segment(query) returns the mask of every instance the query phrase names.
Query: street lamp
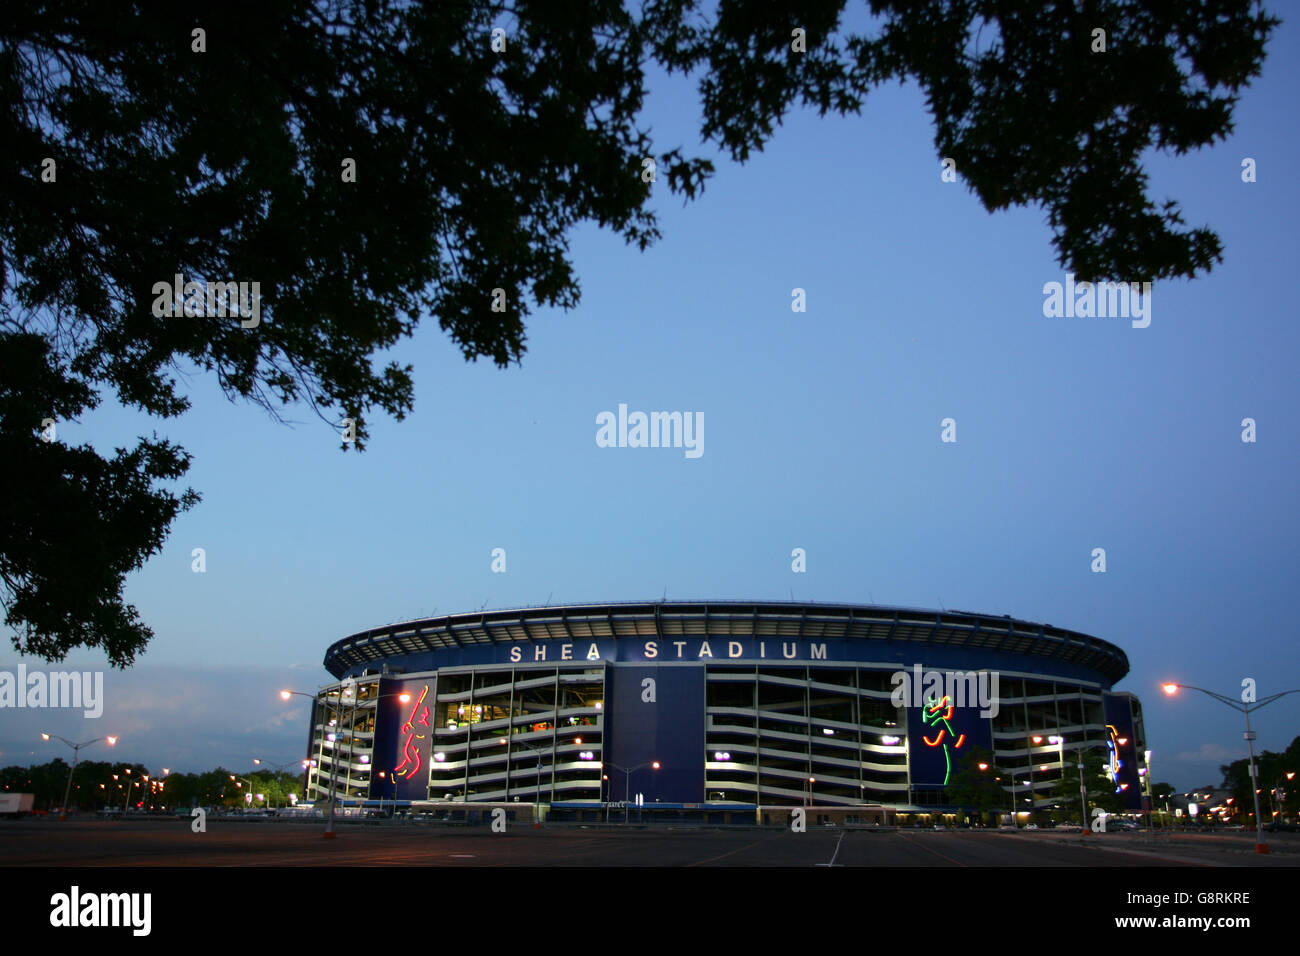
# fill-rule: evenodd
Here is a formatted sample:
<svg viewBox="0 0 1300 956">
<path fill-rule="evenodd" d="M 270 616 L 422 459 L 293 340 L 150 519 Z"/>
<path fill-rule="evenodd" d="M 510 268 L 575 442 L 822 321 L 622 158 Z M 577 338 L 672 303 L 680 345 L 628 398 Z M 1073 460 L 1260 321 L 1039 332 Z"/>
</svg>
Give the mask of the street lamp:
<svg viewBox="0 0 1300 956">
<path fill-rule="evenodd" d="M 1163 685 L 1164 692 L 1171 697 L 1180 689 L 1190 689 L 1199 691 L 1244 714 L 1246 728 L 1243 736 L 1248 745 L 1249 764 L 1254 800 L 1257 836 L 1256 853 L 1265 854 L 1269 852 L 1269 848 L 1263 837 L 1263 828 L 1260 809 L 1256 765 L 1252 746 L 1256 736 L 1250 725 L 1250 713 L 1289 694 L 1300 692 L 1300 688 L 1277 693 L 1256 702 L 1243 702 L 1239 704 L 1236 700 L 1205 689 L 1190 685 L 1168 682 Z"/>
<path fill-rule="evenodd" d="M 1084 755 L 1092 750 L 1107 746 L 1105 743 L 1094 743 L 1090 744 L 1086 742 L 1078 746 L 1076 754 L 1076 768 L 1078 772 L 1081 804 L 1081 835 L 1091 835 L 1091 831 L 1088 818 L 1087 791 L 1086 785 Z M 1049 742 L 1056 742 L 1059 748 L 1063 748 L 1063 737 L 1059 735 L 1049 738 Z M 1062 779 L 1064 779 L 1063 749 L 1061 749 L 1062 771 Z M 1121 742 L 1127 743 L 1127 738 L 1120 738 Z"/>
<path fill-rule="evenodd" d="M 1152 768 L 1151 761 L 1153 750 L 1146 749 L 1143 756 L 1143 767 L 1139 769 L 1140 783 L 1143 789 L 1143 799 L 1149 839 L 1154 839 L 1155 835 L 1154 818 L 1155 809 L 1154 805 Z"/>
<path fill-rule="evenodd" d="M 1011 809 L 1012 823 L 1015 824 L 1014 781 L 1014 776 L 1011 777 Z M 982 772 L 989 770 L 991 765 L 984 762 L 977 764 L 979 770 Z M 993 767 L 995 774 L 995 783 L 1000 784 L 1002 777 L 996 774 L 997 768 Z"/>
<path fill-rule="evenodd" d="M 280 785 L 279 775 L 282 774 L 285 768 L 295 763 L 300 763 L 300 761 L 293 760 L 280 763 L 267 763 L 266 766 L 270 768 L 275 775 L 273 778 L 277 793 Z M 265 762 L 257 758 L 253 758 L 252 762 L 254 766 L 261 767 Z M 164 767 L 164 773 L 169 772 Z"/>
<path fill-rule="evenodd" d="M 335 811 L 338 800 L 337 785 L 339 754 L 339 747 L 335 746 L 331 757 L 330 808 L 326 829 L 323 835 L 326 838 L 334 838 L 338 835 L 335 830 Z M 329 692 L 322 696 L 287 689 L 279 691 L 281 699 L 287 701 L 294 695 L 308 697 L 315 703 L 318 699 L 327 712 L 335 714 L 332 721 L 342 733 L 342 713 L 341 706 L 332 705 L 329 700 Z M 355 721 L 356 699 L 353 695 L 354 683 L 348 680 L 347 686 L 340 686 L 336 692 L 339 697 L 353 696 L 353 712 Z M 411 697 L 405 691 L 371 698 L 375 701 L 395 697 L 406 703 Z M 349 735 L 349 763 L 355 738 L 355 726 Z M 337 735 L 326 732 L 326 739 L 333 743 Z"/>
<path fill-rule="evenodd" d="M 329 809 L 329 814 L 325 831 L 323 837 L 329 839 L 336 838 L 337 834 L 335 830 L 335 810 L 337 802 L 337 783 L 338 749 L 337 746 L 331 756 L 331 775 Z M 309 697 L 314 703 L 318 700 L 316 695 L 290 690 L 280 690 L 280 696 L 282 700 L 287 701 L 294 695 Z M 321 701 L 327 712 L 331 711 L 327 696 Z M 326 734 L 327 738 L 333 742 L 334 734 Z M 339 713 L 336 722 L 341 721 L 341 713 Z"/>
<path fill-rule="evenodd" d="M 533 817 L 534 828 L 540 827 L 540 798 L 542 767 L 542 758 L 543 750 L 526 744 L 510 741 L 503 736 L 500 740 L 501 745 L 508 746 L 512 749 L 516 747 L 523 749 L 536 755 L 537 759 Z M 577 744 L 581 745 L 581 738 L 576 738 Z M 590 758 L 583 758 L 580 754 L 580 759 L 592 759 Z M 510 765 L 507 761 L 507 771 Z"/>
<path fill-rule="evenodd" d="M 65 822 L 67 818 L 67 804 L 70 794 L 71 784 L 79 758 L 79 750 L 83 747 L 88 746 L 101 740 L 106 740 L 110 746 L 115 746 L 118 737 L 110 735 L 79 743 L 74 743 L 59 735 L 41 732 L 42 740 L 58 739 L 74 749 L 74 762 L 70 769 L 68 780 L 66 785 L 63 803 L 60 809 L 59 819 Z"/>
<path fill-rule="evenodd" d="M 603 764 L 603 766 L 610 767 L 625 773 L 625 824 L 627 823 L 628 817 L 628 809 L 627 805 L 630 801 L 630 774 L 644 768 L 649 767 L 656 771 L 662 768 L 659 761 L 648 761 L 631 768 L 624 768 L 618 765 L 610 763 Z"/>
<path fill-rule="evenodd" d="M 124 800 L 123 813 L 126 813 L 130 801 L 131 791 L 131 787 L 139 785 L 130 780 L 131 769 L 128 767 L 123 770 L 128 779 L 124 780 L 124 789 L 125 793 Z"/>
<path fill-rule="evenodd" d="M 256 797 L 256 784 L 254 779 L 239 777 L 235 775 L 230 775 L 230 780 L 236 783 L 237 789 L 242 789 L 242 783 L 245 782 L 249 783 L 249 789 L 244 797 L 244 801 L 252 809 L 254 805 Z"/>
<path fill-rule="evenodd" d="M 980 786 L 980 804 L 977 808 L 976 819 L 979 825 L 983 826 L 983 783 Z M 976 765 L 978 770 L 982 773 L 990 769 L 991 765 L 986 762 L 980 762 Z M 994 778 L 1000 783 L 1000 777 Z"/>
<path fill-rule="evenodd" d="M 1271 799 L 1275 799 L 1275 807 L 1281 807 L 1275 810 L 1274 816 L 1281 816 L 1282 820 L 1281 822 L 1285 822 L 1285 803 L 1287 790 L 1283 788 L 1283 776 L 1288 781 L 1293 780 L 1296 774 L 1293 770 L 1289 772 L 1283 772 L 1278 777 L 1275 785 L 1271 793 Z"/>
</svg>

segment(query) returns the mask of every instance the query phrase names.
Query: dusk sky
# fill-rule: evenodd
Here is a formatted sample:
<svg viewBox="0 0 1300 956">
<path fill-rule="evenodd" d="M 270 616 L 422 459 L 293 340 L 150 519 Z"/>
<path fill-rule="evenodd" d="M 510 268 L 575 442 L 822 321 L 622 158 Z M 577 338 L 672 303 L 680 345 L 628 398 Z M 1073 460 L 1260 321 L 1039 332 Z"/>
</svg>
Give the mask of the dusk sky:
<svg viewBox="0 0 1300 956">
<path fill-rule="evenodd" d="M 714 156 L 718 170 L 699 199 L 684 205 L 661 178 L 655 187 L 664 238 L 644 254 L 590 225 L 572 234 L 572 255 L 584 294 L 576 310 L 534 310 L 521 367 L 468 364 L 433 320 L 391 354 L 416 370 L 416 412 L 402 422 L 375 416 L 365 453 L 341 452 L 339 432 L 303 405 L 284 410 L 285 425 L 254 406 L 227 402 L 212 375 L 187 371 L 193 409 L 177 421 L 150 420 L 111 404 L 60 429 L 59 440 L 110 449 L 156 430 L 195 456 L 187 481 L 205 500 L 175 521 L 163 551 L 129 579 L 126 594 L 157 635 L 130 671 L 108 671 L 102 652 L 72 654 L 61 666 L 26 657 L 27 668 L 106 670 L 104 715 L 96 721 L 69 710 L 5 710 L 0 717 L 0 766 L 71 757 L 67 747 L 40 741 L 41 729 L 77 740 L 121 734 L 112 758 L 183 771 L 298 761 L 307 748 L 307 702 L 281 703 L 280 687 L 310 692 L 330 678 L 321 663 L 327 645 L 361 629 L 434 614 L 535 605 L 662 598 L 827 601 L 983 611 L 1083 631 L 1124 648 L 1132 670 L 1118 686 L 1143 698 L 1155 777 L 1182 790 L 1220 781 L 1219 766 L 1246 755 L 1240 715 L 1198 693 L 1167 700 L 1158 685 L 1172 679 L 1237 697 L 1243 677 L 1257 680 L 1259 697 L 1300 687 L 1295 611 L 1300 565 L 1297 280 L 1300 192 L 1291 164 L 1300 151 L 1295 113 L 1300 30 L 1294 18 L 1277 29 L 1262 76 L 1243 94 L 1228 141 L 1186 156 L 1149 155 L 1152 197 L 1179 201 L 1187 224 L 1218 231 L 1225 259 L 1208 277 L 1153 284 L 1149 328 L 1123 318 L 1045 317 L 1045 283 L 1066 281 L 1040 208 L 987 213 L 962 182 L 943 183 L 929 114 L 915 84 L 879 88 L 860 117 L 836 118 L 794 109 L 764 151 L 741 167 L 699 143 L 700 111 L 693 78 L 658 78 L 644 118 L 659 151 Z M 703 414 L 703 450 L 597 447 L 597 417 L 619 407 Z M 1300 730 L 1300 693 L 1269 706 L 1254 717 L 1259 749 L 1282 751 Z M 791 571 L 791 549 L 806 549 L 807 573 Z M 506 550 L 506 573 L 492 573 L 493 548 Z M 1243 158 L 1256 160 L 1257 182 L 1242 182 Z M 20 659 L 6 642 L 0 668 L 14 670 Z M 1243 418 L 1256 420 L 1257 441 L 1242 442 Z M 205 549 L 206 572 L 191 571 L 193 548 Z M 956 442 L 940 441 L 944 418 L 955 420 Z M 1093 549 L 1105 548 L 1106 572 L 1093 572 Z M 806 312 L 792 312 L 793 289 L 805 290 Z M 109 759 L 99 744 L 81 758 Z"/>
</svg>

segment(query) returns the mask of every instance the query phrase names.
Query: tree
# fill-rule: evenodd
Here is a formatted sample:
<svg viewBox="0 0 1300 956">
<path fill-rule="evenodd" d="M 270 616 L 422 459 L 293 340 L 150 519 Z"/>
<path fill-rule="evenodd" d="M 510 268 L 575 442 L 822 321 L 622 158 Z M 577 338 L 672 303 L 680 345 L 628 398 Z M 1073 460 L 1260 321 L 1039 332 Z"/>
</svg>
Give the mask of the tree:
<svg viewBox="0 0 1300 956">
<path fill-rule="evenodd" d="M 1106 774 L 1106 760 L 1096 750 L 1083 754 L 1083 777 L 1086 787 L 1088 806 L 1084 815 L 1090 828 L 1092 824 L 1092 809 L 1099 808 L 1109 814 L 1121 812 L 1121 798 L 1115 791 L 1115 785 Z M 1067 807 L 1075 805 L 1075 814 L 1080 800 L 1080 773 L 1077 766 L 1079 760 L 1067 761 L 1062 774 L 1052 798 Z"/>
<path fill-rule="evenodd" d="M 1008 792 L 1003 790 L 998 778 L 1002 775 L 994 765 L 994 753 L 987 748 L 973 747 L 963 756 L 959 758 L 949 783 L 945 790 L 946 799 L 951 804 L 974 808 L 982 819 L 985 813 L 1004 811 L 1011 807 Z M 985 766 L 986 770 L 980 770 L 981 763 Z"/>
<path fill-rule="evenodd" d="M 1300 737 L 1296 737 L 1283 753 L 1266 750 L 1256 754 L 1256 773 L 1262 819 L 1268 824 L 1275 810 L 1280 817 L 1288 817 L 1296 813 L 1300 805 Z M 1232 791 L 1233 805 L 1247 822 L 1253 823 L 1254 797 L 1248 759 L 1244 758 L 1221 767 L 1224 788 Z M 1294 775 L 1288 779 L 1288 772 Z"/>
<path fill-rule="evenodd" d="M 1173 797 L 1176 792 L 1175 788 L 1169 783 L 1161 782 L 1151 786 L 1151 809 L 1160 825 L 1169 825 L 1168 812 L 1171 803 L 1168 798 Z"/>
<path fill-rule="evenodd" d="M 171 489 L 190 464 L 186 452 L 155 435 L 112 457 L 58 443 L 57 426 L 96 406 L 104 394 L 163 419 L 188 408 L 174 372 L 192 365 L 214 374 L 226 393 L 277 410 L 300 400 L 344 432 L 343 447 L 363 448 L 374 409 L 401 419 L 412 407 L 411 366 L 374 367 L 375 356 L 433 316 L 468 360 L 521 361 L 531 308 L 576 305 L 581 290 L 567 253 L 571 227 L 594 220 L 643 250 L 660 235 L 647 203 L 657 179 L 690 200 L 714 170 L 709 159 L 659 152 L 640 123 L 647 61 L 700 75 L 706 135 L 739 162 L 761 147 L 796 99 L 825 112 L 856 113 L 876 84 L 913 76 L 927 93 L 939 149 L 989 210 L 1038 203 L 1047 210 L 1059 259 L 1082 278 L 1196 276 L 1221 259 L 1220 241 L 1207 227 L 1184 231 L 1176 204 L 1153 207 L 1139 156 L 1149 147 L 1182 152 L 1226 136 L 1239 90 L 1258 74 L 1275 20 L 1243 0 L 1190 5 L 1097 0 L 1085 14 L 1035 2 L 870 2 L 880 32 L 866 37 L 838 30 L 844 4 L 721 2 L 711 20 L 693 0 L 648 0 L 635 15 L 617 0 L 565 4 L 356 0 L 271 0 L 232 14 L 223 3 L 104 5 L 61 1 L 6 7 L 0 17 L 0 337 L 0 442 L 11 490 L 0 498 L 0 593 L 17 650 L 57 661 L 75 646 L 102 647 L 113 666 L 128 666 L 153 633 L 121 595 L 124 577 L 158 551 L 175 516 L 199 501 L 193 489 Z"/>
</svg>

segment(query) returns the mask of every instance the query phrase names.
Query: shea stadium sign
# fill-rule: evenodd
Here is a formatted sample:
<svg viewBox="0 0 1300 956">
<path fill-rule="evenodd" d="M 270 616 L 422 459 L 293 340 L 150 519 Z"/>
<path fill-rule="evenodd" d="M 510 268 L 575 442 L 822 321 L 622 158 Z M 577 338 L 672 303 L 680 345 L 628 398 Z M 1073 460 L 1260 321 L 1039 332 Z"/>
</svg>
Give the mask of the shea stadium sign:
<svg viewBox="0 0 1300 956">
<path fill-rule="evenodd" d="M 570 661 L 691 661 L 725 659 L 828 660 L 828 645 L 841 644 L 843 641 L 788 641 L 747 639 L 737 640 L 697 639 L 653 639 L 640 642 L 629 642 L 616 640 L 538 643 L 526 646 L 518 644 L 500 649 L 503 661 L 511 663 L 548 663 Z"/>
</svg>

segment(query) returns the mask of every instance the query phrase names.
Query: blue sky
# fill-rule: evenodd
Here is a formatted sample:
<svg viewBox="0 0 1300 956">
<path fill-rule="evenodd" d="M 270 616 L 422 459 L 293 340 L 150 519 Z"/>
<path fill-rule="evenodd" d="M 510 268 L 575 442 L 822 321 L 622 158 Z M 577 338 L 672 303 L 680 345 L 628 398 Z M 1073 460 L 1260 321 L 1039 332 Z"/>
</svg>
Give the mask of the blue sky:
<svg viewBox="0 0 1300 956">
<path fill-rule="evenodd" d="M 1152 195 L 1178 199 L 1187 222 L 1219 231 L 1226 258 L 1207 278 L 1154 284 L 1150 327 L 1136 330 L 1124 319 L 1044 318 L 1043 283 L 1064 280 L 1041 209 L 987 213 L 962 183 L 942 183 L 930 119 L 915 84 L 878 89 L 861 117 L 841 119 L 795 109 L 763 152 L 741 167 L 722 159 L 702 197 L 687 205 L 656 184 L 663 239 L 645 254 L 590 226 L 573 233 L 572 254 L 584 293 L 578 309 L 534 311 L 521 367 L 468 364 L 432 321 L 392 354 L 416 367 L 416 412 L 402 423 L 376 418 L 365 454 L 340 453 L 338 435 L 305 407 L 287 409 L 288 427 L 251 405 L 227 403 L 212 376 L 191 376 L 192 412 L 161 423 L 109 406 L 60 429 L 60 440 L 110 447 L 156 429 L 195 456 L 188 480 L 205 501 L 175 522 L 164 550 L 129 580 L 127 592 L 157 636 L 131 672 L 108 672 L 105 716 L 94 722 L 65 711 L 8 711 L 0 721 L 0 765 L 66 755 L 38 739 L 41 728 L 75 739 L 121 733 L 114 757 L 185 770 L 297 759 L 306 747 L 306 707 L 278 701 L 280 686 L 310 691 L 329 678 L 320 663 L 327 644 L 360 629 L 436 613 L 548 603 L 671 598 L 790 599 L 953 608 L 1009 615 L 1091 633 L 1125 648 L 1133 669 L 1119 686 L 1143 697 L 1157 778 L 1184 789 L 1219 781 L 1218 765 L 1245 755 L 1238 715 L 1200 695 L 1166 701 L 1157 684 L 1169 678 L 1235 695 L 1243 677 L 1257 679 L 1260 696 L 1300 686 L 1295 626 L 1298 449 L 1295 303 L 1297 184 L 1288 164 L 1300 151 L 1294 107 L 1300 32 L 1289 22 L 1277 31 L 1263 75 L 1243 96 L 1229 141 L 1186 157 L 1151 156 Z M 703 412 L 704 451 L 596 447 L 596 415 L 618 408 Z M 700 154 L 697 98 L 689 80 L 657 78 L 645 117 L 658 148 Z M 1259 747 L 1281 751 L 1300 730 L 1300 693 L 1258 713 Z M 101 668 L 102 653 L 77 653 L 67 666 Z M 940 420 L 956 419 L 957 442 L 940 442 Z M 1257 420 L 1258 442 L 1241 442 L 1242 418 Z M 807 573 L 791 572 L 792 548 L 807 550 Z M 507 573 L 491 573 L 491 550 L 506 549 Z M 1258 182 L 1240 181 L 1245 156 L 1258 161 Z M 206 573 L 191 573 L 191 549 L 206 549 Z M 806 290 L 807 312 L 791 312 L 793 288 Z M 1106 573 L 1091 572 L 1095 547 L 1106 548 Z"/>
</svg>

